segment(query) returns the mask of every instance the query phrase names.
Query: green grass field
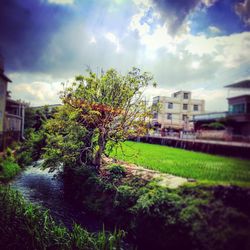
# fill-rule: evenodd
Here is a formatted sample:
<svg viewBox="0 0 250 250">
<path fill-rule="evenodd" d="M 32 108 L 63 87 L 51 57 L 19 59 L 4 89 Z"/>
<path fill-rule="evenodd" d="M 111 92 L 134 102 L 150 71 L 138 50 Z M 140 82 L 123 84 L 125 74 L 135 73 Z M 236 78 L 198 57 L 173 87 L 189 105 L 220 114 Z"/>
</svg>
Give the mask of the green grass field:
<svg viewBox="0 0 250 250">
<path fill-rule="evenodd" d="M 201 182 L 207 182 L 217 184 L 236 184 L 246 186 L 250 186 L 250 161 L 227 157 L 223 157 L 202 153 L 173 148 L 164 146 L 127 141 L 123 145 L 123 150 L 119 149 L 112 151 L 111 157 L 131 163 L 139 165 L 149 169 L 157 170 L 161 172 L 189 178 L 193 178 Z"/>
</svg>

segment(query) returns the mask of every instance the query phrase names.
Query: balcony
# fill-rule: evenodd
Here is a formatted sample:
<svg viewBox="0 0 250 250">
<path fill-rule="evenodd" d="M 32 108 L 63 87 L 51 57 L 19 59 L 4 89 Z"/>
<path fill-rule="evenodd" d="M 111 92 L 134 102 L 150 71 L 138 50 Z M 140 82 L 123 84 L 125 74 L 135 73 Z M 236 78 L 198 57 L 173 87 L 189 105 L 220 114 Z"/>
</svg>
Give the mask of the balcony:
<svg viewBox="0 0 250 250">
<path fill-rule="evenodd" d="M 9 114 L 17 116 L 22 117 L 22 106 L 23 106 L 20 102 L 13 100 L 9 98 L 7 98 L 6 103 L 6 113 Z"/>
<path fill-rule="evenodd" d="M 227 117 L 228 112 L 211 112 L 213 113 L 198 114 L 193 116 L 193 119 L 190 121 L 195 121 L 193 122 L 200 121 L 217 121 L 223 119 Z"/>
<path fill-rule="evenodd" d="M 228 98 L 229 104 L 229 110 L 228 117 L 238 122 L 249 122 L 250 120 L 250 96 L 248 95 L 245 95 L 236 97 L 230 98 Z"/>
</svg>

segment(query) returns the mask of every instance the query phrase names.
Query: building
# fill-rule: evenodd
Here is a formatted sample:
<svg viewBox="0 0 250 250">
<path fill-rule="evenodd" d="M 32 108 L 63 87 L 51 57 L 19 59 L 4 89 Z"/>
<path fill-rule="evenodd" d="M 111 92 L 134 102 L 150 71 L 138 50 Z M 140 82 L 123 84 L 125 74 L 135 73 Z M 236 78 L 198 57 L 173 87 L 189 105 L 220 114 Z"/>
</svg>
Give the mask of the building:
<svg viewBox="0 0 250 250">
<path fill-rule="evenodd" d="M 194 124 L 194 129 L 197 133 L 196 138 L 199 139 L 221 140 L 231 140 L 231 128 L 229 127 L 224 126 L 227 120 L 228 114 L 227 110 L 222 112 L 211 112 L 202 114 L 194 115 L 193 120 L 192 120 Z"/>
<path fill-rule="evenodd" d="M 234 96 L 227 98 L 228 102 L 228 117 L 229 125 L 231 126 L 233 135 L 235 136 L 239 136 L 248 137 L 250 140 L 250 94 L 241 94 L 242 95 Z M 239 89 L 244 90 L 245 93 L 249 90 L 250 90 L 250 80 L 247 80 L 239 82 L 230 85 L 224 86 L 227 88 L 234 90 L 234 89 L 239 90 Z"/>
<path fill-rule="evenodd" d="M 52 112 L 53 110 L 62 106 L 62 104 L 49 104 L 47 105 L 39 106 L 35 106 L 31 107 L 32 109 L 37 110 L 47 109 L 49 111 L 47 112 Z"/>
<path fill-rule="evenodd" d="M 224 130 L 216 131 L 203 131 L 202 133 L 206 138 L 215 139 L 233 140 L 242 141 L 250 141 L 250 94 L 247 94 L 247 91 L 250 90 L 250 80 L 243 81 L 232 84 L 225 86 L 225 87 L 234 92 L 231 97 L 227 97 L 228 103 L 228 110 L 223 112 L 214 112 L 194 115 L 193 119 L 194 125 L 196 131 L 204 129 L 207 125 L 215 123 L 220 123 L 224 125 Z M 235 96 L 235 92 L 239 92 Z"/>
<path fill-rule="evenodd" d="M 227 118 L 228 117 L 228 113 L 227 111 L 223 111 L 221 112 L 207 112 L 203 114 L 198 114 L 193 116 L 194 127 L 196 131 L 204 128 L 205 126 L 203 125 L 208 125 L 212 123 L 224 122 Z"/>
<path fill-rule="evenodd" d="M 158 96 L 153 98 L 153 121 L 152 119 L 153 126 L 157 126 L 161 128 L 170 128 L 174 130 L 189 130 L 193 129 L 193 125 L 190 121 L 194 115 L 204 113 L 205 107 L 205 100 L 193 99 L 191 97 L 191 92 L 187 91 L 179 91 L 172 94 L 171 97 L 162 96 Z"/>
<path fill-rule="evenodd" d="M 12 81 L 4 74 L 4 69 L 3 60 L 0 60 L 0 151 L 4 150 L 7 147 L 14 141 L 18 141 L 23 137 L 24 127 L 24 105 L 20 102 L 11 99 L 7 90 L 8 88 L 8 83 Z"/>
</svg>

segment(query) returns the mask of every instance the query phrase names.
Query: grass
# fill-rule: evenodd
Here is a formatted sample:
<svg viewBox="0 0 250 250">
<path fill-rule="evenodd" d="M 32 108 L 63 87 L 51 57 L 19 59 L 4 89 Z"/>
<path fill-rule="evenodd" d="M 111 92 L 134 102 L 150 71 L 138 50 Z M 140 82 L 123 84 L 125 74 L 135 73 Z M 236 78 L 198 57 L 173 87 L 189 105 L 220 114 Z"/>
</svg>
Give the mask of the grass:
<svg viewBox="0 0 250 250">
<path fill-rule="evenodd" d="M 11 179 L 19 173 L 21 169 L 20 170 L 20 166 L 9 159 L 7 159 L 0 162 L 0 181 L 1 181 L 5 182 L 10 180 Z"/>
<path fill-rule="evenodd" d="M 59 250 L 70 250 L 74 249 L 95 250 L 107 250 L 122 249 L 121 242 L 125 235 L 125 232 L 121 230 L 116 230 L 112 233 L 109 233 L 104 230 L 96 234 L 90 233 L 78 225 L 74 224 L 72 230 L 70 231 L 62 225 L 56 223 L 50 215 L 48 211 L 45 211 L 39 207 L 26 202 L 18 192 L 0 185 L 0 249 L 24 249 L 31 250 L 35 249 L 40 250 L 48 249 Z"/>
<path fill-rule="evenodd" d="M 149 169 L 157 170 L 161 172 L 189 178 L 195 179 L 201 182 L 213 184 L 232 184 L 246 186 L 250 186 L 250 161 L 227 157 L 222 157 L 208 154 L 189 151 L 186 150 L 173 148 L 165 146 L 142 143 L 128 141 L 123 144 L 123 148 L 112 151 L 111 157 L 131 163 L 139 165 Z"/>
</svg>

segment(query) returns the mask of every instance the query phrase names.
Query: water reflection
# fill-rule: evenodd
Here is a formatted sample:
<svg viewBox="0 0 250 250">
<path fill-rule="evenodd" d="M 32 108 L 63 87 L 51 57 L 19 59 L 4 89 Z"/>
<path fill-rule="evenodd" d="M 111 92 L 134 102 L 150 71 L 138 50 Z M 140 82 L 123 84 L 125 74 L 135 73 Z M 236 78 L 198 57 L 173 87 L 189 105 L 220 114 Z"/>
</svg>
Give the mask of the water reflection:
<svg viewBox="0 0 250 250">
<path fill-rule="evenodd" d="M 25 199 L 31 202 L 42 206 L 50 210 L 50 212 L 54 219 L 58 221 L 62 221 L 69 229 L 74 221 L 84 227 L 93 232 L 98 231 L 102 228 L 102 222 L 91 216 L 78 208 L 74 206 L 68 201 L 64 199 L 63 188 L 63 184 L 61 180 L 57 177 L 58 171 L 51 172 L 47 169 L 42 169 L 41 167 L 42 161 L 38 161 L 33 165 L 28 167 L 11 183 L 11 187 L 15 188 L 21 192 Z"/>
</svg>

